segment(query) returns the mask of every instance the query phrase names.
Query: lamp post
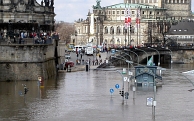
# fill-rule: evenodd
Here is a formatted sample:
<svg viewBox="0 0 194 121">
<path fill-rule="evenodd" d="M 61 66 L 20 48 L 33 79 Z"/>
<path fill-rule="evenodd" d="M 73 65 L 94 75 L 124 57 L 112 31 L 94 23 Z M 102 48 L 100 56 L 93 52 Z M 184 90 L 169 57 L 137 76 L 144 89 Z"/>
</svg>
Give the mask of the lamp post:
<svg viewBox="0 0 194 121">
<path fill-rule="evenodd" d="M 133 60 L 131 56 L 131 55 L 128 54 L 124 52 L 121 52 L 129 56 L 131 61 L 132 60 Z"/>
<path fill-rule="evenodd" d="M 177 49 L 178 47 L 178 35 L 177 37 Z"/>
<path fill-rule="evenodd" d="M 126 49 L 126 45 L 127 39 L 126 40 L 127 29 L 125 27 L 125 47 Z"/>
<path fill-rule="evenodd" d="M 77 46 L 77 31 L 75 31 L 76 43 Z"/>
<path fill-rule="evenodd" d="M 133 53 L 137 56 L 138 62 L 137 64 L 139 64 L 139 56 L 137 55 L 138 54 L 133 51 L 126 49 L 123 50 L 128 51 L 129 51 Z"/>
<path fill-rule="evenodd" d="M 155 120 L 155 114 L 156 100 L 156 87 L 155 74 L 154 75 L 154 95 L 152 108 L 153 112 L 153 117 Z"/>
<path fill-rule="evenodd" d="M 131 60 L 133 60 L 131 56 L 131 55 L 128 54 L 119 50 L 117 50 L 115 51 L 121 52 L 129 56 Z"/>
<path fill-rule="evenodd" d="M 170 51 L 170 55 L 171 63 L 173 63 L 172 58 L 172 51 L 168 48 L 161 47 L 163 48 Z"/>
<path fill-rule="evenodd" d="M 125 60 L 121 58 L 115 57 L 113 57 L 121 60 L 122 60 L 128 63 L 128 69 L 129 71 L 129 64 L 132 64 L 130 65 L 134 66 L 132 65 L 133 61 L 130 61 L 125 58 Z M 123 81 L 122 79 L 123 83 L 122 91 L 124 91 L 124 79 L 123 74 L 120 73 L 122 72 L 116 71 L 119 72 L 122 76 Z M 128 95 L 129 93 L 130 87 L 129 82 L 128 80 Z M 130 73 L 128 71 L 128 76 L 129 75 L 133 73 Z M 123 97 L 123 105 L 124 103 L 124 95 Z M 134 98 L 134 94 L 136 93 L 133 93 L 133 100 Z M 128 78 L 129 80 L 129 77 Z M 128 98 L 127 97 L 127 99 L 128 99 Z"/>
<path fill-rule="evenodd" d="M 148 56 L 147 52 L 146 52 L 143 50 L 136 48 L 134 49 L 142 51 L 146 54 L 147 58 L 147 63 L 148 61 Z"/>
<path fill-rule="evenodd" d="M 147 48 L 157 51 L 158 55 L 159 55 L 158 62 L 158 66 L 160 66 L 160 54 L 158 50 L 150 47 Z"/>
<path fill-rule="evenodd" d="M 122 77 L 122 91 L 124 91 L 124 79 L 123 75 L 120 71 L 116 70 Z M 124 94 L 123 96 L 123 105 L 124 103 Z"/>
<path fill-rule="evenodd" d="M 173 63 L 172 58 L 172 51 L 168 48 L 167 50 L 171 51 L 170 52 L 171 63 Z"/>
</svg>

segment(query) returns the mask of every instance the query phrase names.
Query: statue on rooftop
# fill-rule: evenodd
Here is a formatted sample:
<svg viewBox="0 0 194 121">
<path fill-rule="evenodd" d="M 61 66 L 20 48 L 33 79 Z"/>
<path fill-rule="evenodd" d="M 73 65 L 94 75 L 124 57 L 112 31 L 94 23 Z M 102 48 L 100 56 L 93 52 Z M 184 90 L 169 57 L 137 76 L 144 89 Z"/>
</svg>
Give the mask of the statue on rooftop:
<svg viewBox="0 0 194 121">
<path fill-rule="evenodd" d="M 95 7 L 93 4 L 93 9 L 101 9 L 101 8 L 100 4 L 101 0 L 96 0 L 96 4 L 97 3 Z"/>
</svg>

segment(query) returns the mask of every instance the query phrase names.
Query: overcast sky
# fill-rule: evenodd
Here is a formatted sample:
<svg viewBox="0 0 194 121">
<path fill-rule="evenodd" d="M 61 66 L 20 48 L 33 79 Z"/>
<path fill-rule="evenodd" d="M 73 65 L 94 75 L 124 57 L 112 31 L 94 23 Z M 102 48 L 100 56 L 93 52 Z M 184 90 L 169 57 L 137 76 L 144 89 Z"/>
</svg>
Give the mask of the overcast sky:
<svg viewBox="0 0 194 121">
<path fill-rule="evenodd" d="M 54 0 L 55 13 L 56 13 L 55 19 L 56 21 L 73 22 L 76 20 L 78 20 L 80 18 L 86 19 L 88 11 L 92 11 L 92 6 L 95 5 L 96 5 L 96 0 Z M 103 7 L 115 4 L 121 3 L 125 0 L 101 0 L 101 6 Z M 192 11 L 194 11 L 194 0 L 192 0 Z M 36 0 L 40 3 L 41 0 Z"/>
</svg>

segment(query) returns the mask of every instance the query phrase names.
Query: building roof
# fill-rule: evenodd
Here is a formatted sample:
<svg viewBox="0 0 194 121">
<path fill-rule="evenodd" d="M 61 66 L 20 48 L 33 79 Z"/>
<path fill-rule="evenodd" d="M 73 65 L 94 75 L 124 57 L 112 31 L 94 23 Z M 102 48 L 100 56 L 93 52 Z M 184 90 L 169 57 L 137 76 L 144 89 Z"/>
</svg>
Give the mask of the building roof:
<svg viewBox="0 0 194 121">
<path fill-rule="evenodd" d="M 177 24 L 171 26 L 169 33 L 166 35 L 194 35 L 194 21 L 192 20 L 180 20 L 182 21 L 178 21 Z"/>
<path fill-rule="evenodd" d="M 138 4 L 128 4 L 124 3 L 121 3 L 112 5 L 104 7 L 107 8 L 129 8 L 127 7 L 134 8 L 138 8 L 139 7 L 143 9 L 148 9 L 146 8 L 153 9 L 167 9 L 165 8 L 161 8 L 157 6 L 152 5 Z"/>
</svg>

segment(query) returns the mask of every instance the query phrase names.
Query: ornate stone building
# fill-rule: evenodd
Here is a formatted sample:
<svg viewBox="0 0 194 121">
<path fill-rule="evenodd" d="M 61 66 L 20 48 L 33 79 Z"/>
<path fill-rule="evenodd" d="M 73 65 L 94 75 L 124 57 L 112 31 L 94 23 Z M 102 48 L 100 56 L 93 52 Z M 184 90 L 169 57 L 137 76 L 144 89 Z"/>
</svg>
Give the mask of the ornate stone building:
<svg viewBox="0 0 194 121">
<path fill-rule="evenodd" d="M 160 44 L 164 43 L 164 37 L 170 28 L 173 23 L 179 20 L 191 18 L 191 0 L 124 0 L 124 3 L 121 3 L 104 7 L 100 7 L 100 0 L 97 0 L 96 6 L 93 6 L 93 11 L 91 12 L 89 11 L 86 20 L 80 19 L 75 22 L 75 35 L 71 35 L 71 42 L 77 44 L 85 44 L 89 42 L 93 42 L 96 45 L 121 46 L 119 45 L 125 46 L 130 45 L 137 46 L 141 46 L 142 44 L 151 43 L 151 44 L 156 43 L 160 43 Z M 131 26 L 126 29 L 124 24 L 125 17 L 128 10 L 130 8 L 131 22 Z M 140 9 L 140 25 L 141 26 L 137 27 L 136 22 L 137 14 Z"/>
<path fill-rule="evenodd" d="M 1 34 L 7 35 L 8 34 L 12 35 L 13 34 L 19 34 L 19 30 L 20 31 L 24 30 L 28 32 L 34 31 L 37 32 L 41 31 L 46 32 L 50 31 L 54 29 L 54 15 L 55 17 L 54 8 L 54 0 L 42 0 L 40 5 L 36 0 L 0 0 L 0 30 Z"/>
</svg>

